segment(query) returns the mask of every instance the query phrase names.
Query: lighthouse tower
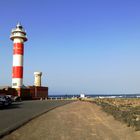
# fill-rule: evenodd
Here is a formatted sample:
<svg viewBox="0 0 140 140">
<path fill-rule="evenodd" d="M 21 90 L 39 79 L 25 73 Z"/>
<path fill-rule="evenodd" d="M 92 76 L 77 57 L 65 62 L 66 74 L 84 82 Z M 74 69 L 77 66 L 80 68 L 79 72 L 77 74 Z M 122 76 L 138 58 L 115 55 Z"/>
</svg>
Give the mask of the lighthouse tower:
<svg viewBox="0 0 140 140">
<path fill-rule="evenodd" d="M 16 28 L 12 29 L 10 38 L 13 42 L 13 61 L 12 76 L 12 88 L 14 88 L 18 90 L 20 90 L 22 88 L 23 84 L 23 64 L 24 48 L 24 42 L 28 40 L 27 39 L 26 33 L 24 29 L 20 23 L 19 22 L 16 26 Z M 20 94 L 18 91 L 18 95 L 20 96 Z"/>
</svg>

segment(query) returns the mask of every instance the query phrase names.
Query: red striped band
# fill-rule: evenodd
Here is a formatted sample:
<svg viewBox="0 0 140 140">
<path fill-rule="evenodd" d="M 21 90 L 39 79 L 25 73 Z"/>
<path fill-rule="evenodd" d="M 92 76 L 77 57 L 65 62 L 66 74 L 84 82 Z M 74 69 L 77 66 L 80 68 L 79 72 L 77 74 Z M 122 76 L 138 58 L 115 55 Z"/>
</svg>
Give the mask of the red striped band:
<svg viewBox="0 0 140 140">
<path fill-rule="evenodd" d="M 13 69 L 12 78 L 23 78 L 23 66 L 13 66 Z"/>
<path fill-rule="evenodd" d="M 18 54 L 23 55 L 24 53 L 24 44 L 22 43 L 14 43 L 13 54 Z"/>
</svg>

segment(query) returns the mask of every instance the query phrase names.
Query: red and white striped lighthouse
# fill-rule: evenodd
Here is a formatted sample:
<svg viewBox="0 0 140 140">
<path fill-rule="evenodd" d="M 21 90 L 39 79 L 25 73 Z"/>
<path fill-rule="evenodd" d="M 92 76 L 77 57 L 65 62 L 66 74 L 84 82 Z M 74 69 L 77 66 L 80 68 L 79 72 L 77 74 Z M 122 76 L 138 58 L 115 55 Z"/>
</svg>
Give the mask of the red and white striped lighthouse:
<svg viewBox="0 0 140 140">
<path fill-rule="evenodd" d="M 12 76 L 12 88 L 16 88 L 17 90 L 22 88 L 23 84 L 23 64 L 24 48 L 24 42 L 28 40 L 27 39 L 26 33 L 24 29 L 20 23 L 19 22 L 16 26 L 16 28 L 12 29 L 10 38 L 13 42 L 13 61 Z"/>
</svg>

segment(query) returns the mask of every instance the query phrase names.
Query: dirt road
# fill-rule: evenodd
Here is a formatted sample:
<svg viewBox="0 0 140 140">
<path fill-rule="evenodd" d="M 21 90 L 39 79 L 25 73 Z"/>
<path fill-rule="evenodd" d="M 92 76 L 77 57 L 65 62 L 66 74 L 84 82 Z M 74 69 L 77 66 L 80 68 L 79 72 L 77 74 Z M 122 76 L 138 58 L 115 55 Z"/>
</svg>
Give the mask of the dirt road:
<svg viewBox="0 0 140 140">
<path fill-rule="evenodd" d="M 84 102 L 78 101 L 55 109 L 33 120 L 24 126 L 15 131 L 9 135 L 3 138 L 2 140 L 139 140 L 140 138 L 140 130 L 139 132 L 135 132 L 132 128 L 127 127 L 126 125 L 119 122 L 115 120 L 114 119 L 113 117 L 108 115 L 101 110 L 97 105 L 86 102 Z"/>
</svg>

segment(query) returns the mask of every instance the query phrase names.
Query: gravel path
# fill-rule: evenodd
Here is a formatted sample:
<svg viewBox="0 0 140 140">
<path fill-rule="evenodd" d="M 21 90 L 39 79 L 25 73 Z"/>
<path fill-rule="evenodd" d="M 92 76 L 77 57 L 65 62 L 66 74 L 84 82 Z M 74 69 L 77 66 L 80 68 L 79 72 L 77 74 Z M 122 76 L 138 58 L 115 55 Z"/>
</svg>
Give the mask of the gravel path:
<svg viewBox="0 0 140 140">
<path fill-rule="evenodd" d="M 121 123 L 117 121 L 111 116 L 110 116 L 103 112 L 99 106 L 86 102 L 77 101 L 55 109 L 31 121 L 27 124 L 2 139 L 3 140 L 139 140 L 140 138 L 140 132 L 136 132 L 131 128 L 127 127 L 126 125 Z"/>
</svg>

